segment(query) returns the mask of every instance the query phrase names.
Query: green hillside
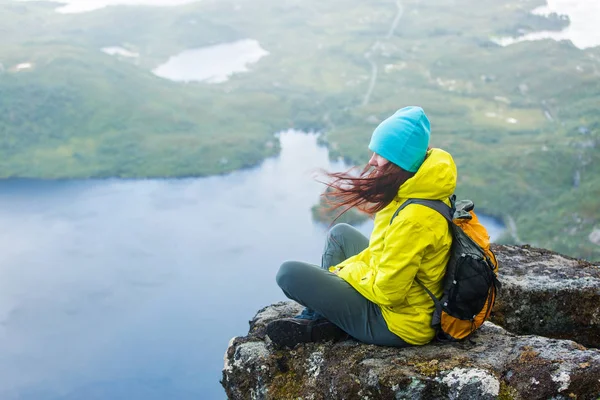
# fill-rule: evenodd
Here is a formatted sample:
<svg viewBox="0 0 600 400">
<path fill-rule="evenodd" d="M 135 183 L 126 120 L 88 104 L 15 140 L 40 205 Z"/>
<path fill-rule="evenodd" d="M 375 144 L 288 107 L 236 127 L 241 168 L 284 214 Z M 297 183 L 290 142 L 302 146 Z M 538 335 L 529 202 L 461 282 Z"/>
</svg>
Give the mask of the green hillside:
<svg viewBox="0 0 600 400">
<path fill-rule="evenodd" d="M 400 107 L 411 104 L 423 105 L 433 122 L 432 145 L 450 150 L 459 165 L 459 195 L 474 199 L 479 209 L 502 218 L 513 228 L 503 241 L 530 243 L 576 256 L 600 261 L 600 248 L 588 238 L 595 229 L 600 229 L 600 156 L 597 149 L 600 132 L 600 47 L 581 51 L 568 42 L 538 41 L 499 47 L 490 38 L 546 29 L 561 29 L 569 22 L 556 16 L 545 18 L 528 13 L 544 0 L 441 0 L 434 3 L 418 1 L 301 0 L 208 0 L 176 8 L 114 7 L 78 15 L 57 14 L 50 3 L 0 1 L 0 177 L 72 178 L 91 177 L 156 177 L 199 176 L 223 173 L 255 164 L 279 151 L 272 133 L 291 127 L 322 130 L 333 157 L 342 156 L 356 164 L 368 160 L 366 145 L 375 124 Z M 270 54 L 251 67 L 251 72 L 236 75 L 222 84 L 175 83 L 154 76 L 151 70 L 182 50 L 245 38 L 257 39 Z M 134 59 L 106 55 L 99 50 L 106 46 L 122 46 L 141 55 Z M 20 63 L 32 63 L 30 69 L 16 70 Z"/>
</svg>

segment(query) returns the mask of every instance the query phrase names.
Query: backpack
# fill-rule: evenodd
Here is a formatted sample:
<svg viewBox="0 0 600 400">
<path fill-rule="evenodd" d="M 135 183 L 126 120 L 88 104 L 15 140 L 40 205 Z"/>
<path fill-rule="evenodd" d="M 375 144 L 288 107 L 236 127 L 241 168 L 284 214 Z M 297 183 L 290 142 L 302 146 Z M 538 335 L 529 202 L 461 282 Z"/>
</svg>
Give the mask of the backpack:
<svg viewBox="0 0 600 400">
<path fill-rule="evenodd" d="M 460 340 L 466 338 L 478 328 L 490 315 L 499 289 L 501 285 L 497 278 L 498 264 L 495 256 L 489 247 L 489 236 L 485 228 L 479 222 L 473 210 L 474 206 L 470 200 L 456 201 L 454 195 L 450 199 L 451 207 L 439 200 L 409 199 L 400 206 L 391 219 L 390 224 L 400 211 L 411 204 L 420 204 L 433 209 L 445 217 L 448 222 L 453 239 L 443 283 L 443 294 L 440 300 L 417 278 L 414 279 L 431 297 L 435 305 L 431 326 L 435 329 L 438 340 Z"/>
</svg>

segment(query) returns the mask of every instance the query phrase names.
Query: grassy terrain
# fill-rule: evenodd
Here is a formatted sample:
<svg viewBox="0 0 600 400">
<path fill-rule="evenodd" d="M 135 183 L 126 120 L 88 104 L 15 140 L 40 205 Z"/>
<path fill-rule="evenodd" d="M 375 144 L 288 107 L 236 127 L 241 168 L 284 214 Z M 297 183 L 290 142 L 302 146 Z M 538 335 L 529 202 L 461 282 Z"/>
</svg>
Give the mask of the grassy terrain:
<svg viewBox="0 0 600 400">
<path fill-rule="evenodd" d="M 342 156 L 356 164 L 368 160 L 367 141 L 378 122 L 404 105 L 417 104 L 426 108 L 433 125 L 432 145 L 450 150 L 459 165 L 459 196 L 473 198 L 478 209 L 503 218 L 513 228 L 503 241 L 530 243 L 576 256 L 600 261 L 600 247 L 589 240 L 590 233 L 600 226 L 600 156 L 597 149 L 600 132 L 600 47 L 581 51 L 568 42 L 539 41 L 500 47 L 489 38 L 563 27 L 569 22 L 556 16 L 548 18 L 531 15 L 528 11 L 544 3 L 540 0 L 440 0 L 433 2 L 402 0 L 400 10 L 395 0 L 332 0 L 325 2 L 314 0 L 209 0 L 174 8 L 114 7 L 79 15 L 57 15 L 49 3 L 22 3 L 0 0 L 0 173 L 0 177 L 147 177 L 198 176 L 222 173 L 255 164 L 279 150 L 272 133 L 291 127 L 323 130 L 333 157 Z M 252 66 L 250 73 L 238 74 L 223 84 L 179 84 L 155 77 L 150 70 L 182 50 L 244 38 L 255 38 L 271 54 Z M 99 51 L 104 46 L 122 46 L 141 55 L 136 59 L 113 57 Z M 13 66 L 30 61 L 34 68 L 17 72 Z"/>
</svg>

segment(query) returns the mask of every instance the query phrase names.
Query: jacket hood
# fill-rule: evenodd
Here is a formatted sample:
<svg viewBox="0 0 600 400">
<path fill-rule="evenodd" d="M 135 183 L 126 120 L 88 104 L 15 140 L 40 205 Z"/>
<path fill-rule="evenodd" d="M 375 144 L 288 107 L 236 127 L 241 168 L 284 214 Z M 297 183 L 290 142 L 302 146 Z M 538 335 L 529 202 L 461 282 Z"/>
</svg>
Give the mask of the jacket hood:
<svg viewBox="0 0 600 400">
<path fill-rule="evenodd" d="M 399 199 L 416 198 L 439 200 L 445 200 L 455 192 L 457 179 L 457 168 L 451 155 L 445 151 L 440 149 L 435 148 L 428 151 L 425 160 L 414 176 L 405 182 L 399 189 L 398 195 Z"/>
</svg>

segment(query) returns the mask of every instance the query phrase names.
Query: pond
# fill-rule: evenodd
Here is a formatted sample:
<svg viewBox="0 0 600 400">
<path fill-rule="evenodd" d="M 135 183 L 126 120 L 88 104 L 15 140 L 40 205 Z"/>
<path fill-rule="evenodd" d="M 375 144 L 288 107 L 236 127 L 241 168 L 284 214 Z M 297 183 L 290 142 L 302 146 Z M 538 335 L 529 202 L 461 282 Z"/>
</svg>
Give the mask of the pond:
<svg viewBox="0 0 600 400">
<path fill-rule="evenodd" d="M 60 13 L 70 14 L 71 13 L 80 13 L 92 11 L 110 6 L 118 5 L 141 6 L 177 6 L 195 2 L 200 0 L 56 0 L 55 2 L 60 4 L 57 7 L 56 11 Z M 18 0 L 21 1 L 38 1 L 36 0 Z"/>
<path fill-rule="evenodd" d="M 112 46 L 114 47 L 108 47 L 102 48 L 103 52 L 110 55 L 114 55 L 124 57 L 136 58 L 139 57 L 139 54 L 128 50 L 122 47 L 116 46 Z"/>
<path fill-rule="evenodd" d="M 248 65 L 256 62 L 269 53 L 263 49 L 257 41 L 252 39 L 242 40 L 195 49 L 187 50 L 171 58 L 164 64 L 156 68 L 153 72 L 158 76 L 175 81 L 185 82 L 194 81 L 203 81 L 209 83 L 220 83 L 226 81 L 232 73 L 248 71 Z"/>
</svg>

